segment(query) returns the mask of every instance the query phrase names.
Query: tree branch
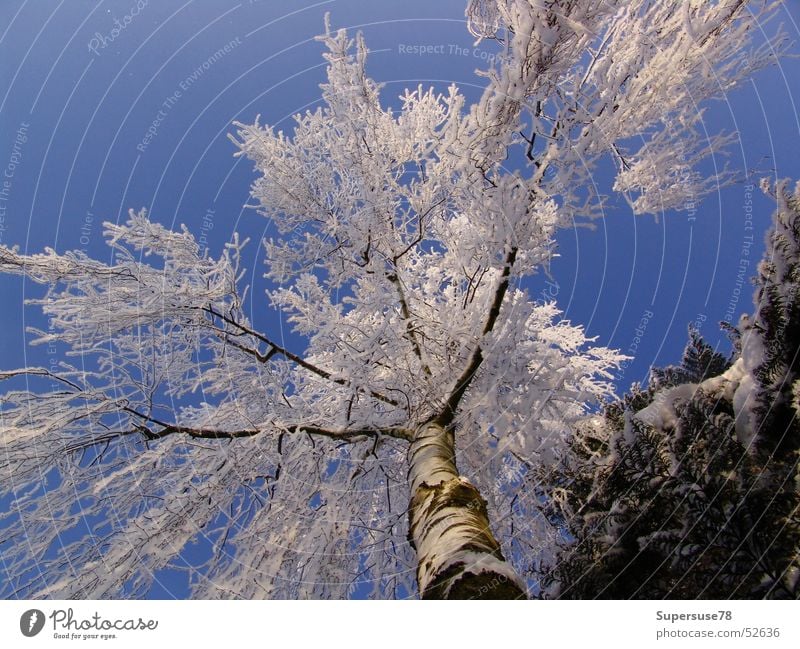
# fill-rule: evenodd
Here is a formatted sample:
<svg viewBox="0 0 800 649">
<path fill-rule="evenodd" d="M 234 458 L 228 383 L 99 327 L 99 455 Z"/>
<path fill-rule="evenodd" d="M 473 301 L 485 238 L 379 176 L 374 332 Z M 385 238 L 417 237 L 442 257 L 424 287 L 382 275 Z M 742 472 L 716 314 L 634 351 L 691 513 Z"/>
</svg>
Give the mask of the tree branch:
<svg viewBox="0 0 800 649">
<path fill-rule="evenodd" d="M 23 368 L 4 372 L 0 372 L 0 380 L 5 380 L 19 376 L 45 376 L 63 383 L 77 390 L 82 390 L 82 388 L 76 384 L 54 373 L 47 368 L 35 367 Z"/>
<path fill-rule="evenodd" d="M 184 434 L 196 439 L 234 439 L 254 436 L 262 433 L 263 429 L 254 428 L 228 431 L 206 428 L 199 428 L 163 422 L 149 415 L 145 415 L 128 406 L 121 409 L 141 419 L 160 425 L 162 429 L 155 432 L 145 426 L 136 426 L 148 439 L 159 439 L 172 434 Z M 349 440 L 359 437 L 376 437 L 382 434 L 400 439 L 411 440 L 412 436 L 410 430 L 400 427 L 344 429 L 330 429 L 311 424 L 297 424 L 286 426 L 275 424 L 276 428 L 289 433 L 305 433 L 327 437 L 340 440 Z"/>
<path fill-rule="evenodd" d="M 448 398 L 442 411 L 433 417 L 433 421 L 442 426 L 448 426 L 453 420 L 458 406 L 466 391 L 473 379 L 483 360 L 481 344 L 477 344 L 466 367 L 456 382 L 453 390 Z M 500 312 L 501 307 L 509 286 L 511 270 L 516 260 L 518 249 L 514 247 L 507 253 L 501 278 L 496 290 L 492 304 L 482 331 L 482 337 L 492 331 Z"/>
<path fill-rule="evenodd" d="M 421 347 L 415 333 L 414 327 L 411 318 L 411 314 L 400 279 L 396 271 L 385 276 L 396 288 L 401 309 L 401 315 L 406 324 L 406 337 L 410 342 L 414 352 L 421 364 L 422 369 L 426 376 L 432 376 L 431 370 L 423 358 Z"/>
<path fill-rule="evenodd" d="M 150 415 L 146 415 L 133 408 L 123 406 L 121 410 L 141 420 L 160 427 L 159 431 L 150 426 L 134 423 L 131 429 L 105 432 L 101 435 L 67 446 L 64 450 L 70 452 L 85 450 L 98 444 L 107 443 L 115 439 L 139 433 L 148 441 L 154 441 L 173 435 L 185 435 L 193 439 L 218 440 L 228 440 L 253 437 L 266 431 L 264 429 L 250 428 L 229 431 L 212 428 L 185 426 L 163 421 Z M 341 429 L 330 429 L 315 425 L 296 424 L 287 426 L 274 425 L 281 433 L 279 440 L 279 453 L 282 440 L 282 435 L 286 433 L 295 434 L 305 433 L 345 441 L 356 441 L 360 438 L 372 437 L 377 438 L 382 435 L 409 441 L 413 438 L 411 431 L 402 427 Z"/>
<path fill-rule="evenodd" d="M 334 377 L 324 369 L 320 368 L 276 343 L 262 334 L 217 311 L 210 307 L 192 307 L 200 309 L 213 316 L 218 318 L 263 342 L 271 348 L 267 354 L 261 354 L 255 350 L 236 345 L 241 350 L 252 354 L 262 362 L 266 362 L 275 353 L 279 354 L 298 365 L 320 377 L 342 386 L 350 386 L 350 382 L 344 379 Z M 376 391 L 370 389 L 367 394 L 380 401 L 396 407 L 400 406 L 399 402 Z"/>
</svg>

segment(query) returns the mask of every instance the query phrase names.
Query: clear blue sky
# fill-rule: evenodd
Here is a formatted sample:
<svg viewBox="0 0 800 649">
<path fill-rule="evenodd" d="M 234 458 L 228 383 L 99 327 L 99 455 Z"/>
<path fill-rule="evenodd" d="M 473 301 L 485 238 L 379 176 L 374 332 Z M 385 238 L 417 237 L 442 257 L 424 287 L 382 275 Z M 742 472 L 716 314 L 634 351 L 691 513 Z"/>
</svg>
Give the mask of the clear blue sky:
<svg viewBox="0 0 800 649">
<path fill-rule="evenodd" d="M 458 84 L 468 96 L 475 96 L 482 86 L 473 69 L 484 64 L 492 44 L 475 48 L 463 22 L 463 0 L 383 2 L 352 0 L 307 1 L 115 0 L 84 2 L 48 0 L 4 0 L 0 6 L 0 166 L 12 173 L 0 225 L 0 242 L 33 253 L 49 245 L 60 252 L 77 248 L 106 259 L 109 251 L 102 243 L 102 220 L 124 220 L 130 207 L 149 207 L 153 218 L 167 224 L 185 223 L 197 236 L 205 235 L 214 256 L 235 229 L 254 240 L 245 260 L 257 300 L 264 294 L 259 241 L 267 223 L 252 210 L 243 209 L 254 174 L 248 161 L 233 158 L 234 147 L 226 138 L 233 120 L 251 121 L 260 113 L 263 121 L 290 129 L 290 115 L 315 104 L 324 71 L 320 45 L 312 38 L 322 30 L 324 12 L 331 12 L 334 26 L 363 30 L 371 51 L 369 67 L 372 76 L 385 84 L 384 100 L 391 104 L 406 86 Z M 553 268 L 556 284 L 538 283 L 534 289 L 556 299 L 571 321 L 584 324 L 600 343 L 626 350 L 637 344 L 636 357 L 619 380 L 621 389 L 645 378 L 649 366 L 676 362 L 685 343 L 688 323 L 696 322 L 711 341 L 721 341 L 717 321 L 750 310 L 752 287 L 737 285 L 745 221 L 743 185 L 739 183 L 702 202 L 692 222 L 685 214 L 634 218 L 622 202 L 593 230 L 564 230 L 559 238 L 560 256 Z M 800 178 L 800 123 L 800 61 L 787 58 L 707 109 L 707 130 L 739 131 L 742 145 L 732 148 L 728 160 L 733 168 L 761 170 L 760 176 Z M 40 292 L 16 278 L 0 277 L 4 308 L 0 344 L 0 367 L 45 364 L 46 349 L 25 349 L 25 325 L 43 326 L 39 314 L 23 311 L 23 300 Z M 757 259 L 772 206 L 757 190 L 754 199 Z M 799 39 L 800 6 L 789 0 L 781 18 L 792 40 Z M 263 330 L 278 332 L 281 324 L 257 302 L 251 318 Z M 406 45 L 437 45 L 435 52 L 422 56 L 408 55 Z"/>
</svg>

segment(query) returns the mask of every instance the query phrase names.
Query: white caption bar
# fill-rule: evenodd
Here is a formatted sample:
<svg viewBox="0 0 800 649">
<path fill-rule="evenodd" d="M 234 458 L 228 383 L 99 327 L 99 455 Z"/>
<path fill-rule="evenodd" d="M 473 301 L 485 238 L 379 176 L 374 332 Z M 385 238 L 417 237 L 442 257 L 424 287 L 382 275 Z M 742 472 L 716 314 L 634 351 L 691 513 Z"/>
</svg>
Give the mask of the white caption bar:
<svg viewBox="0 0 800 649">
<path fill-rule="evenodd" d="M 284 647 L 357 648 L 362 646 L 424 648 L 445 645 L 463 647 L 489 646 L 504 647 L 577 646 L 607 641 L 621 647 L 716 646 L 800 647 L 799 621 L 800 605 L 796 602 L 709 601 L 629 602 L 597 601 L 568 602 L 552 601 L 508 602 L 344 602 L 76 601 L 1 601 L 0 606 L 0 647 L 126 647 L 235 646 Z"/>
</svg>

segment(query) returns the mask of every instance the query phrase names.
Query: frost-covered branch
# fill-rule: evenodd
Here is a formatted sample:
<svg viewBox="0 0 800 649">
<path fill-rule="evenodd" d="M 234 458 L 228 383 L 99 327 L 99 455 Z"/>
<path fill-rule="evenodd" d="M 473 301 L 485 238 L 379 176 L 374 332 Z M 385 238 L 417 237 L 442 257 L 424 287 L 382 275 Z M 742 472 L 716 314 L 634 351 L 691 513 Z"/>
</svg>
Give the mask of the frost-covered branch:
<svg viewBox="0 0 800 649">
<path fill-rule="evenodd" d="M 260 363 L 267 363 L 275 353 L 285 357 L 290 361 L 324 379 L 329 380 L 339 385 L 349 385 L 345 379 L 332 377 L 331 373 L 313 364 L 262 334 L 255 331 L 248 326 L 217 311 L 211 307 L 206 307 L 205 311 L 215 318 L 219 318 L 236 329 L 266 344 L 270 350 L 265 354 L 261 354 L 255 349 L 245 347 L 226 337 L 226 341 L 241 350 L 254 356 Z M 374 391 L 369 390 L 369 394 L 376 399 L 395 406 L 399 405 L 397 401 Z M 229 332 L 221 331 L 222 336 L 227 336 Z"/>
<path fill-rule="evenodd" d="M 465 393 L 483 361 L 483 352 L 480 343 L 474 349 L 464 370 L 458 378 L 452 391 L 446 400 L 445 406 L 437 420 L 443 426 L 449 425 L 455 416 L 459 405 Z M 509 286 L 509 278 L 518 253 L 517 248 L 512 248 L 507 255 L 501 276 L 495 292 L 481 334 L 485 336 L 492 332 Z"/>
<path fill-rule="evenodd" d="M 542 195 L 558 199 L 567 224 L 575 217 L 602 216 L 603 200 L 591 192 L 593 170 L 609 153 L 620 162 L 613 190 L 623 193 L 636 213 L 657 213 L 684 208 L 733 178 L 727 168 L 706 178 L 697 168 L 702 161 L 720 156 L 736 136 L 705 132 L 703 103 L 712 97 L 723 96 L 758 69 L 775 62 L 788 44 L 782 32 L 757 47 L 751 47 L 755 35 L 762 33 L 781 2 L 674 0 L 546 0 L 534 3 L 523 0 L 472 0 L 466 10 L 471 30 L 481 38 L 496 38 L 503 45 L 496 65 L 485 72 L 489 82 L 483 96 L 471 113 L 481 144 L 472 155 L 479 166 L 504 154 L 515 132 L 531 132 L 525 139 L 531 166 L 530 188 Z"/>
</svg>

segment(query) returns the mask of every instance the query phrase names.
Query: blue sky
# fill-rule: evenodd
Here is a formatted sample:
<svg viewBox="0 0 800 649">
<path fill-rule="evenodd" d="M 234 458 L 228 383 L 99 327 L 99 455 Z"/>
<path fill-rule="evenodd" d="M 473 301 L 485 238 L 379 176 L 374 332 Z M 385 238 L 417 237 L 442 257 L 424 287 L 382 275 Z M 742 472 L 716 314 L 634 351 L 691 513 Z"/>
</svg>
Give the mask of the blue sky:
<svg viewBox="0 0 800 649">
<path fill-rule="evenodd" d="M 0 166 L 11 172 L 0 231 L 0 242 L 33 253 L 48 245 L 60 252 L 76 248 L 106 259 L 101 222 L 125 220 L 128 208 L 148 207 L 153 218 L 171 226 L 184 223 L 199 237 L 204 235 L 214 256 L 235 230 L 252 239 L 245 261 L 257 300 L 264 294 L 259 240 L 268 224 L 244 206 L 254 173 L 247 160 L 233 158 L 234 148 L 227 138 L 233 119 L 251 123 L 258 113 L 264 122 L 290 129 L 290 116 L 316 104 L 323 75 L 322 47 L 313 37 L 322 30 L 324 12 L 330 11 L 334 26 L 363 30 L 372 53 L 368 63 L 371 76 L 385 84 L 384 101 L 392 104 L 405 86 L 458 84 L 469 97 L 475 97 L 483 84 L 474 72 L 492 51 L 491 43 L 475 47 L 464 25 L 462 0 L 383 2 L 363 0 L 306 1 L 116 0 L 99 1 L 5 0 L 0 5 Z M 599 343 L 637 353 L 620 378 L 621 389 L 645 378 L 649 367 L 678 361 L 686 340 L 688 324 L 694 322 L 714 343 L 724 340 L 716 322 L 750 310 L 752 287 L 737 277 L 746 240 L 745 183 L 738 183 L 701 202 L 692 221 L 684 214 L 634 218 L 624 203 L 617 202 L 595 229 L 568 229 L 561 232 L 553 282 L 539 281 L 532 290 L 555 299 L 573 322 L 583 324 Z M 757 176 L 800 178 L 800 121 L 800 60 L 785 59 L 707 109 L 708 131 L 739 131 L 740 142 L 726 159 L 735 170 L 759 170 Z M 23 300 L 41 293 L 18 278 L 0 277 L 4 308 L 0 354 L 0 367 L 44 364 L 46 349 L 26 349 L 25 325 L 43 326 L 40 315 L 23 309 Z M 752 196 L 755 236 L 750 259 L 759 258 L 772 207 L 757 189 Z M 790 0 L 780 17 L 791 39 L 799 39 L 800 6 Z M 260 329 L 281 331 L 281 323 L 256 300 L 251 318 Z M 407 53 L 410 45 L 437 45 L 434 52 L 423 56 Z M 601 169 L 598 179 L 607 186 L 610 176 Z"/>
<path fill-rule="evenodd" d="M 463 23 L 463 2 L 378 2 L 335 0 L 327 2 L 111 1 L 74 3 L 39 0 L 24 2 L 5 1 L 1 7 L 0 74 L 0 162 L 11 160 L 16 141 L 18 153 L 0 241 L 33 252 L 49 245 L 59 251 L 78 248 L 103 256 L 101 221 L 124 219 L 129 208 L 149 207 L 154 218 L 168 224 L 185 223 L 198 237 L 205 234 L 214 255 L 235 229 L 257 240 L 267 224 L 251 210 L 243 209 L 253 172 L 247 161 L 232 158 L 234 148 L 227 138 L 233 120 L 252 121 L 257 113 L 267 122 L 288 128 L 290 115 L 317 102 L 323 73 L 320 44 L 312 39 L 322 28 L 324 12 L 331 11 L 334 25 L 363 30 L 372 53 L 369 66 L 372 76 L 385 83 L 384 98 L 390 104 L 405 86 L 455 83 L 474 97 L 482 83 L 473 73 L 492 51 L 490 43 L 475 48 Z M 619 202 L 595 230 L 565 230 L 558 239 L 561 256 L 554 265 L 555 284 L 540 283 L 535 290 L 556 298 L 570 319 L 583 324 L 600 342 L 626 350 L 636 343 L 636 359 L 626 368 L 621 385 L 645 378 L 648 366 L 676 361 L 684 344 L 688 322 L 696 322 L 711 340 L 721 340 L 716 323 L 729 315 L 736 288 L 743 229 L 744 188 L 740 183 L 700 203 L 693 223 L 683 213 L 658 220 L 635 217 Z M 787 58 L 707 109 L 708 130 L 738 130 L 742 146 L 732 148 L 728 161 L 736 169 L 757 169 L 774 177 L 800 177 L 798 117 L 800 62 Z M 22 314 L 22 297 L 32 294 L 19 279 L 0 278 L 6 305 L 0 354 L 5 367 L 33 360 L 24 356 L 25 322 L 36 324 L 36 313 Z M 756 245 L 760 248 L 771 205 L 758 191 L 754 197 Z M 253 286 L 261 286 L 260 247 L 252 243 L 247 260 Z M 789 2 L 781 19 L 791 37 L 797 38 L 798 5 Z M 750 285 L 741 290 L 735 316 L 750 307 Z M 442 46 L 423 57 L 406 53 L 415 44 Z M 264 327 L 273 329 L 272 315 L 256 311 L 252 317 Z M 227 53 L 203 68 L 216 51 L 227 46 Z"/>
</svg>

